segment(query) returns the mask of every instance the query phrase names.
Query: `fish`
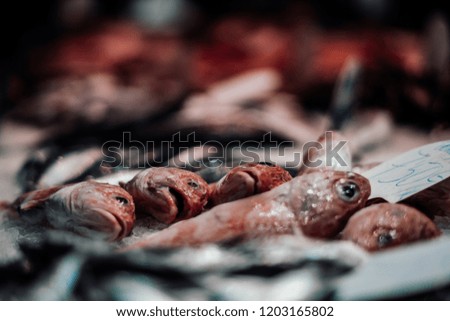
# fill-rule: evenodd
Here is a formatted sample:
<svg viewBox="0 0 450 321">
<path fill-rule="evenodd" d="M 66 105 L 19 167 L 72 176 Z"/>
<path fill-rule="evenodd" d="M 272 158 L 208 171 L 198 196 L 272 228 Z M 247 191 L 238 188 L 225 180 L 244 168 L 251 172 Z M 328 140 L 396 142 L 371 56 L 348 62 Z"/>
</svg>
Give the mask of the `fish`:
<svg viewBox="0 0 450 321">
<path fill-rule="evenodd" d="M 78 150 L 67 153 L 58 157 L 54 163 L 53 163 L 45 170 L 37 183 L 37 188 L 45 188 L 64 184 L 81 176 L 85 173 L 87 169 L 94 166 L 95 163 L 98 168 L 103 156 L 101 148 L 92 147 L 84 150 Z"/>
<path fill-rule="evenodd" d="M 49 265 L 45 271 L 26 289 L 22 295 L 21 299 L 29 301 L 55 301 L 70 300 L 72 297 L 81 275 L 85 259 L 83 255 L 79 253 L 72 253 L 66 255 L 59 260 Z"/>
<path fill-rule="evenodd" d="M 31 224 L 38 224 L 47 225 L 56 229 L 72 231 L 85 237 L 107 241 L 118 241 L 131 233 L 135 220 L 135 207 L 133 199 L 130 194 L 118 186 L 92 181 L 87 181 L 69 185 L 57 186 L 51 188 L 33 191 L 20 196 L 13 204 L 22 220 Z"/>
<path fill-rule="evenodd" d="M 32 152 L 28 157 L 19 170 L 16 175 L 16 181 L 19 186 L 23 192 L 27 192 L 36 189 L 38 183 L 43 174 L 50 165 L 57 157 L 56 153 L 54 148 L 48 147 L 43 147 L 45 148 L 40 148 Z"/>
<path fill-rule="evenodd" d="M 120 251 L 125 251 L 142 248 L 191 246 L 201 244 L 223 242 L 235 239 L 282 234 L 303 233 L 306 237 L 319 238 L 333 238 L 338 234 L 352 214 L 364 206 L 370 194 L 370 185 L 367 179 L 355 173 L 339 171 L 321 171 L 299 176 L 267 192 L 216 206 L 194 218 L 176 223 L 165 229 L 155 233 L 144 239 L 121 248 Z"/>
<path fill-rule="evenodd" d="M 75 148 L 68 151 L 61 150 L 55 146 L 38 149 L 32 152 L 21 168 L 16 176 L 19 184 L 23 192 L 26 192 L 38 189 L 45 189 L 51 187 L 82 181 L 91 176 L 105 175 L 110 169 L 101 165 L 104 155 L 100 147 Z"/>
<path fill-rule="evenodd" d="M 209 198 L 209 189 L 208 185 L 201 177 L 194 173 L 183 169 L 166 167 L 155 167 L 144 170 L 139 173 L 129 182 L 120 184 L 133 198 L 136 205 L 136 212 L 138 216 L 150 216 L 163 223 L 169 224 L 196 216 L 202 212 Z"/>
<path fill-rule="evenodd" d="M 17 181 L 22 188 L 22 192 L 26 192 L 38 189 L 43 189 L 55 186 L 76 183 L 92 179 L 101 182 L 118 185 L 118 180 L 127 181 L 131 180 L 139 171 L 150 166 L 150 162 L 158 155 L 154 152 L 150 152 L 142 153 L 140 149 L 132 147 L 117 148 L 113 146 L 113 140 L 110 144 L 105 144 L 101 146 L 94 144 L 88 147 L 82 146 L 77 143 L 75 147 L 66 148 L 58 145 L 50 147 L 38 149 L 31 154 L 22 166 L 17 176 Z"/>
<path fill-rule="evenodd" d="M 135 169 L 131 169 L 129 170 L 123 170 L 107 175 L 97 178 L 93 179 L 96 181 L 102 183 L 106 183 L 119 186 L 121 182 L 127 182 L 131 180 L 138 174 L 143 170 Z"/>
<path fill-rule="evenodd" d="M 411 196 L 403 201 L 405 203 L 409 205 L 417 208 L 426 214 L 430 217 L 438 216 L 449 217 L 450 219 L 450 177 L 416 194 Z"/>
<path fill-rule="evenodd" d="M 442 234 L 438 227 L 426 215 L 414 208 L 403 204 L 383 203 L 378 203 L 362 209 L 350 218 L 346 226 L 342 232 L 342 239 L 351 241 L 371 252 L 385 249 L 422 240 L 434 238 Z"/>
<path fill-rule="evenodd" d="M 232 201 L 268 191 L 282 184 L 291 180 L 292 176 L 285 170 L 279 166 L 268 164 L 250 163 L 235 167 L 225 176 L 215 184 L 210 185 L 212 188 L 209 204 L 213 206 L 223 203 Z"/>
</svg>

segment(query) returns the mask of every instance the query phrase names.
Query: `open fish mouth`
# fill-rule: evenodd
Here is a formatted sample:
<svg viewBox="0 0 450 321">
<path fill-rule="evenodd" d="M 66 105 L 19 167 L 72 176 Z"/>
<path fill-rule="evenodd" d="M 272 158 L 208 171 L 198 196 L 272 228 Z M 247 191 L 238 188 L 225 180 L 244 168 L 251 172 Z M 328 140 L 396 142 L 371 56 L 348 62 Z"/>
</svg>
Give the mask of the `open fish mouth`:
<svg viewBox="0 0 450 321">
<path fill-rule="evenodd" d="M 242 176 L 245 181 L 245 182 L 247 189 L 247 195 L 251 195 L 258 191 L 258 183 L 259 181 L 258 176 L 254 171 L 250 170 L 246 170 L 239 173 L 237 174 Z"/>
<path fill-rule="evenodd" d="M 278 166 L 268 163 L 248 163 L 234 168 L 229 172 L 215 185 L 211 189 L 210 205 L 214 206 L 219 204 L 233 201 L 268 191 L 291 180 L 292 178 L 288 171 Z"/>
<path fill-rule="evenodd" d="M 188 202 L 187 197 L 181 190 L 174 188 L 169 188 L 168 191 L 177 209 L 177 213 L 174 219 L 174 221 L 180 220 L 186 218 L 187 218 L 187 207 L 188 209 L 187 202 Z"/>
<path fill-rule="evenodd" d="M 119 216 L 121 215 L 116 215 L 111 213 L 111 214 L 116 220 L 120 227 L 120 232 L 117 236 L 116 240 L 120 240 L 130 234 L 132 227 L 133 226 L 129 227 L 127 223 L 124 219 Z"/>
<path fill-rule="evenodd" d="M 96 232 L 101 232 L 105 239 L 109 241 L 118 241 L 122 239 L 128 235 L 131 231 L 132 227 L 120 214 L 106 210 L 102 208 L 95 208 L 92 212 L 99 214 L 102 219 L 94 222 L 91 220 L 86 219 L 82 220 L 80 225 Z"/>
<path fill-rule="evenodd" d="M 162 188 L 158 191 L 156 197 L 152 197 L 153 201 L 153 209 L 150 209 L 151 215 L 156 219 L 162 223 L 169 224 L 189 217 L 189 203 L 188 197 L 182 190 L 172 186 Z"/>
<path fill-rule="evenodd" d="M 255 194 L 258 189 L 258 178 L 256 174 L 251 171 L 246 171 L 242 170 L 229 175 L 222 181 L 218 183 L 217 198 L 214 203 L 222 203 L 231 201 Z"/>
</svg>

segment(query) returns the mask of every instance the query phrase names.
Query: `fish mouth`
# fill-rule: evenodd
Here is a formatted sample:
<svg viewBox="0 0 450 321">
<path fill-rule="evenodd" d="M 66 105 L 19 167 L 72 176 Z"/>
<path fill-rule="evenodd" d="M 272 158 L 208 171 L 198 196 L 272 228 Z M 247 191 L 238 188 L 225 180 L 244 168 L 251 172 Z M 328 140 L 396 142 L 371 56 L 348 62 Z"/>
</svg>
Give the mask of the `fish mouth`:
<svg viewBox="0 0 450 321">
<path fill-rule="evenodd" d="M 256 174 L 251 171 L 239 171 L 228 177 L 228 178 L 220 188 L 225 197 L 224 201 L 228 202 L 231 201 L 249 196 L 254 195 L 258 188 L 258 178 Z"/>
<path fill-rule="evenodd" d="M 106 230 L 107 235 L 108 233 L 106 240 L 111 241 L 118 241 L 124 238 L 131 230 L 128 225 L 125 219 L 124 219 L 118 214 L 114 212 L 111 212 L 102 208 L 96 208 L 92 210 L 99 214 L 104 218 L 100 223 L 104 223 L 100 225 L 98 224 L 93 224 L 89 221 L 84 221 L 90 223 L 85 225 L 85 227 L 93 229 L 96 231 L 102 232 L 104 235 Z M 99 226 L 104 226 L 105 220 L 108 225 L 107 229 L 98 229 Z"/>
<path fill-rule="evenodd" d="M 259 191 L 260 187 L 260 180 L 257 173 L 253 170 L 246 170 L 240 173 L 243 173 L 241 174 L 247 176 L 247 178 L 245 178 L 245 182 L 247 183 L 248 189 L 247 188 L 248 193 L 247 196 L 253 195 Z"/>
<path fill-rule="evenodd" d="M 164 188 L 154 189 L 146 196 L 146 200 L 139 206 L 143 212 L 153 217 L 157 220 L 165 224 L 170 224 L 177 220 L 177 219 L 180 214 L 184 209 L 184 198 L 181 192 L 171 187 L 162 187 Z"/>
<path fill-rule="evenodd" d="M 111 214 L 116 220 L 120 227 L 120 231 L 116 238 L 116 240 L 120 240 L 127 236 L 130 233 L 131 229 L 131 227 L 129 230 L 127 222 L 121 216 L 114 213 L 111 213 Z"/>
<path fill-rule="evenodd" d="M 175 217 L 175 221 L 180 220 L 186 217 L 187 215 L 187 211 L 185 211 L 186 207 L 186 197 L 180 190 L 173 188 L 169 188 L 168 190 L 177 208 L 177 214 Z"/>
</svg>

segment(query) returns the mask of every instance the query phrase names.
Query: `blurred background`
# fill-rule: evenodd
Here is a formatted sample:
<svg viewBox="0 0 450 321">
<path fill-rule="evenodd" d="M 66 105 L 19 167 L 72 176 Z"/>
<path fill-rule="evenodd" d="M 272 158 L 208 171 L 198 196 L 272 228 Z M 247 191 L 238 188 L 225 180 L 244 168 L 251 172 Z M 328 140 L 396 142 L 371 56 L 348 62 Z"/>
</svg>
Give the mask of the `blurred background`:
<svg viewBox="0 0 450 321">
<path fill-rule="evenodd" d="M 449 90 L 450 86 L 448 13 L 440 1 L 412 2 L 401 0 L 271 1 L 135 0 L 48 0 L 37 3 L 21 0 L 4 4 L 1 11 L 2 37 L 0 95 L 0 153 L 2 157 L 1 176 L 4 182 L 0 188 L 4 198 L 9 199 L 28 186 L 55 157 L 91 146 L 97 148 L 107 141 L 122 139 L 124 131 L 132 133 L 132 141 L 157 142 L 169 139 L 176 132 L 197 134 L 196 139 L 205 142 L 212 139 L 222 144 L 232 141 L 258 140 L 269 131 L 277 141 L 292 141 L 296 146 L 315 139 L 326 129 L 341 130 L 353 144 L 354 160 L 365 162 L 382 161 L 401 151 L 429 142 L 449 138 Z M 161 153 L 153 157 L 163 163 L 175 155 Z M 35 166 L 20 169 L 27 160 Z"/>
<path fill-rule="evenodd" d="M 450 51 L 448 15 L 441 1 L 411 2 L 402 0 L 302 1 L 270 1 L 136 0 L 132 1 L 72 0 L 49 0 L 38 2 L 20 1 L 4 4 L 1 12 L 2 36 L 0 96 L 1 107 L 0 144 L 3 176 L 2 193 L 7 199 L 26 188 L 55 157 L 91 146 L 97 148 L 109 140 L 121 141 L 124 132 L 131 132 L 133 141 L 158 142 L 170 139 L 175 132 L 186 133 L 195 132 L 201 142 L 214 140 L 222 144 L 235 140 L 243 141 L 258 140 L 269 131 L 277 141 L 289 141 L 297 145 L 316 139 L 326 129 L 340 130 L 353 145 L 354 160 L 361 162 L 383 161 L 401 151 L 429 142 L 449 138 L 449 90 L 450 86 L 449 63 Z M 160 153 L 153 157 L 163 164 L 175 155 Z M 39 168 L 20 167 L 28 161 Z M 14 184 L 18 172 L 19 182 Z"/>
<path fill-rule="evenodd" d="M 111 78 L 96 81 L 100 83 L 114 82 L 116 86 L 144 88 L 153 95 L 140 99 L 154 100 L 158 112 L 196 90 L 205 90 L 217 82 L 245 71 L 266 67 L 274 68 L 282 76 L 282 88 L 295 95 L 304 108 L 311 110 L 326 110 L 330 105 L 333 86 L 340 70 L 349 56 L 359 58 L 365 73 L 360 85 L 359 107 L 375 106 L 390 109 L 398 121 L 411 121 L 421 126 L 447 125 L 449 113 L 446 107 L 448 88 L 448 15 L 441 1 L 410 2 L 401 0 L 301 1 L 243 1 L 159 0 L 110 1 L 92 0 L 48 0 L 40 2 L 18 1 L 11 4 L 4 4 L 1 13 L 3 48 L 1 52 L 2 84 L 2 112 L 17 108 L 16 118 L 31 118 L 46 124 L 54 124 L 57 118 L 73 106 L 47 106 L 56 102 L 37 102 L 39 91 L 50 91 L 51 79 L 81 78 L 96 74 Z M 139 103 L 125 100 L 134 98 L 122 98 L 122 104 Z M 144 110 L 143 118 L 149 115 L 149 107 Z M 20 103 L 29 98 L 25 106 Z"/>
</svg>

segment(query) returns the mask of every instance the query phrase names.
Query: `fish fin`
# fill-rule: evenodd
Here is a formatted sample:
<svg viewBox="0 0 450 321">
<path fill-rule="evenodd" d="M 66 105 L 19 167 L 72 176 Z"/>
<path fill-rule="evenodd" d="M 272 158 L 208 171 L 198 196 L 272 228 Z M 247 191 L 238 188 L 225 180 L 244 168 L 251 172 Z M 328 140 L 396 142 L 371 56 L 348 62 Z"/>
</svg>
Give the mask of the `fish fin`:
<svg viewBox="0 0 450 321">
<path fill-rule="evenodd" d="M 45 200 L 30 200 L 19 204 L 17 208 L 17 211 L 20 217 L 30 223 L 35 224 L 39 223 L 43 221 L 45 217 Z"/>
<path fill-rule="evenodd" d="M 23 202 L 18 206 L 19 213 L 20 212 L 24 212 L 31 211 L 37 209 L 42 209 L 44 205 L 43 203 L 45 203 L 45 200 L 31 200 Z"/>
<path fill-rule="evenodd" d="M 50 188 L 46 189 L 38 190 L 26 193 L 21 196 L 13 203 L 18 212 L 21 217 L 27 220 L 32 223 L 36 223 L 42 221 L 45 216 L 45 206 L 47 201 L 49 197 L 59 190 L 65 186 L 58 186 Z"/>
</svg>

